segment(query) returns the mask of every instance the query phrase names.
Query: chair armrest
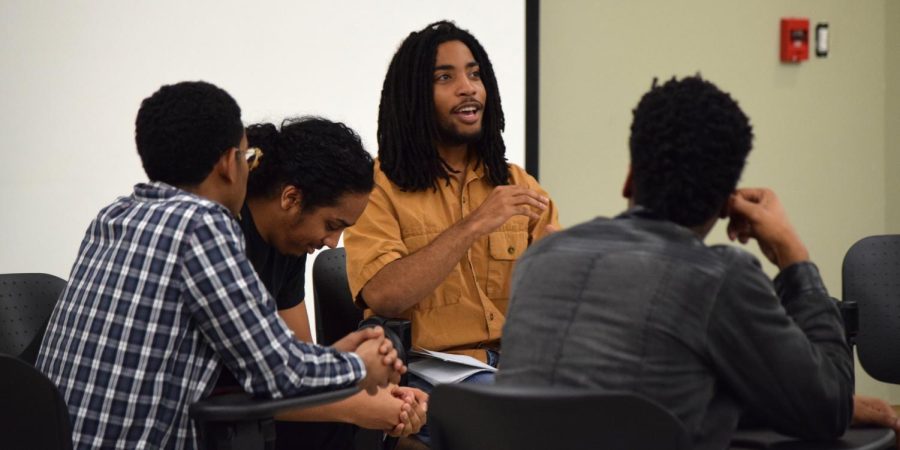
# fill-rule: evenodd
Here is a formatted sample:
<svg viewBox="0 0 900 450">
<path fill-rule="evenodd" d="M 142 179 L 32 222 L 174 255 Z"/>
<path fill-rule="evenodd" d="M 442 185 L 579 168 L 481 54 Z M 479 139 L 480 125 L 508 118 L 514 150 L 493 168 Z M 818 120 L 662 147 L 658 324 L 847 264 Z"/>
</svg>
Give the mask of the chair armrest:
<svg viewBox="0 0 900 450">
<path fill-rule="evenodd" d="M 284 412 L 295 409 L 307 408 L 344 399 L 357 393 L 360 389 L 356 386 L 352 386 L 343 389 L 279 399 L 263 399 L 255 397 L 247 393 L 226 394 L 208 397 L 200 400 L 190 406 L 189 413 L 191 418 L 198 421 L 234 421 L 253 420 L 269 418 Z"/>
<path fill-rule="evenodd" d="M 357 386 L 342 389 L 281 399 L 260 399 L 246 393 L 225 394 L 208 397 L 192 404 L 189 409 L 189 415 L 194 420 L 202 450 L 262 450 L 274 448 L 276 430 L 274 416 L 290 410 L 311 407 L 339 400 L 353 395 L 360 390 Z"/>
<path fill-rule="evenodd" d="M 859 314 L 857 302 L 852 300 L 844 300 L 839 303 L 839 307 L 845 331 L 845 337 L 848 344 L 851 348 L 855 345 L 855 339 L 859 331 Z"/>
</svg>

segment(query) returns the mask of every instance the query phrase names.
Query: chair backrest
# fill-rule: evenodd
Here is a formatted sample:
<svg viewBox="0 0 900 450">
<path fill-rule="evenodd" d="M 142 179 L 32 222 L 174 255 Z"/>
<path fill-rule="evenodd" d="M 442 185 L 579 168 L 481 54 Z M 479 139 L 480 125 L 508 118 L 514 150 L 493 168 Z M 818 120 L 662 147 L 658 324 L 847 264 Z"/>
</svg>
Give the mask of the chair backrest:
<svg viewBox="0 0 900 450">
<path fill-rule="evenodd" d="M 344 248 L 335 248 L 322 251 L 316 258 L 313 265 L 313 286 L 316 321 L 316 338 L 318 343 L 324 345 L 330 345 L 350 332 L 356 330 L 363 317 L 363 313 L 353 302 L 346 274 L 346 254 Z"/>
<path fill-rule="evenodd" d="M 635 395 L 603 393 L 589 390 L 578 390 L 547 387 L 480 385 L 437 385 L 429 401 L 429 423 L 432 435 L 432 448 L 436 450 L 529 450 L 548 449 L 571 450 L 603 449 L 607 450 L 688 449 L 691 444 L 686 431 L 677 418 L 653 402 Z"/>
<path fill-rule="evenodd" d="M 59 296 L 67 283 L 60 278 L 49 274 L 33 273 L 20 273 L 18 274 L 0 274 L 0 353 L 12 355 L 33 364 L 51 314 Z"/>
<path fill-rule="evenodd" d="M 0 354 L 0 411 L 0 447 L 12 449 L 57 450 L 55 449 L 72 449 L 71 428 L 68 409 L 55 385 L 45 376 L 31 365 L 13 356 Z"/>
<path fill-rule="evenodd" d="M 843 292 L 843 300 L 856 302 L 858 310 L 858 332 L 855 339 L 861 365 L 873 378 L 890 383 L 900 383 L 900 332 L 900 235 L 882 235 L 868 237 L 860 240 L 849 249 L 844 259 L 842 276 Z"/>
<path fill-rule="evenodd" d="M 362 324 L 363 312 L 354 304 L 347 277 L 346 266 L 346 253 L 343 247 L 320 251 L 313 264 L 313 279 L 314 307 L 316 319 L 316 342 L 322 345 L 329 345 L 366 324 L 383 326 L 398 352 L 399 357 L 407 362 L 407 350 L 410 346 L 411 332 L 409 321 L 386 319 L 374 315 Z M 354 449 L 393 449 L 397 443 L 397 438 L 385 438 L 380 430 L 359 429 L 354 435 Z M 407 375 L 403 375 L 400 384 L 407 385 Z"/>
</svg>

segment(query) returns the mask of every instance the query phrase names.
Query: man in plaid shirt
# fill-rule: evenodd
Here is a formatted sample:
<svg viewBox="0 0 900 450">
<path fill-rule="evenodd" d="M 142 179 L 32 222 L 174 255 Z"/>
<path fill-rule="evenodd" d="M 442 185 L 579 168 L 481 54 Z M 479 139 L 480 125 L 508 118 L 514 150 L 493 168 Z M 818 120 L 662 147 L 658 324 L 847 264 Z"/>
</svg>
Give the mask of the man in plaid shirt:
<svg viewBox="0 0 900 450">
<path fill-rule="evenodd" d="M 225 91 L 205 82 L 185 82 L 163 87 L 142 103 L 136 121 L 136 145 L 150 182 L 137 184 L 132 195 L 120 198 L 100 211 L 87 230 L 66 287 L 50 319 L 36 366 L 57 385 L 68 405 L 72 421 L 75 448 L 197 448 L 197 436 L 187 413 L 189 405 L 210 393 L 223 366 L 229 368 L 246 391 L 275 398 L 300 394 L 314 388 L 358 385 L 369 390 L 397 379 L 404 368 L 380 329 L 354 333 L 328 348 L 297 341 L 277 314 L 275 304 L 244 255 L 244 238 L 234 218 L 244 201 L 248 171 L 247 144 L 237 102 Z"/>
</svg>

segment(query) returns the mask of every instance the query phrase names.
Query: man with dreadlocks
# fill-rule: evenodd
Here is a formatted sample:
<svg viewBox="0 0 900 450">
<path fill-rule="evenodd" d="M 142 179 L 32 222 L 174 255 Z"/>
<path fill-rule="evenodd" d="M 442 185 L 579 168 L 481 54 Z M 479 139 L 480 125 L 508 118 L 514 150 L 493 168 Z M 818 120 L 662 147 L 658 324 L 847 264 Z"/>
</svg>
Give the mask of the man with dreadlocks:
<svg viewBox="0 0 900 450">
<path fill-rule="evenodd" d="M 518 166 L 506 163 L 503 137 L 504 119 L 495 73 L 484 49 L 470 33 L 444 20 L 409 35 L 393 57 L 384 82 L 380 104 L 378 134 L 378 161 L 375 171 L 375 185 L 370 202 L 357 224 L 346 231 L 345 242 L 350 286 L 358 305 L 383 316 L 410 318 L 412 322 L 414 347 L 470 355 L 496 367 L 499 360 L 500 338 L 508 302 L 512 266 L 528 246 L 558 226 L 557 209 L 534 179 Z"/>
</svg>

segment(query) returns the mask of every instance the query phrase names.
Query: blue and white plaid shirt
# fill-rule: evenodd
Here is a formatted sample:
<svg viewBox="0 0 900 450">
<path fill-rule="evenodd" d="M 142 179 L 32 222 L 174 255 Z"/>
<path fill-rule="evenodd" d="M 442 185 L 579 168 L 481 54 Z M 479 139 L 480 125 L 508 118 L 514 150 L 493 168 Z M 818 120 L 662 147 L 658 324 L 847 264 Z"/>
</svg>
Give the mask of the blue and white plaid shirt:
<svg viewBox="0 0 900 450">
<path fill-rule="evenodd" d="M 244 255 L 244 241 L 239 225 L 222 205 L 159 182 L 135 186 L 133 195 L 120 198 L 100 212 L 87 231 L 66 288 L 54 310 L 36 364 L 59 388 L 71 412 L 75 448 L 87 449 L 108 448 L 197 448 L 197 436 L 187 413 L 190 404 L 209 394 L 224 364 L 247 391 L 276 398 L 293 395 L 316 387 L 353 385 L 365 376 L 365 368 L 359 356 L 297 341 L 277 314 L 275 304 Z"/>
</svg>

